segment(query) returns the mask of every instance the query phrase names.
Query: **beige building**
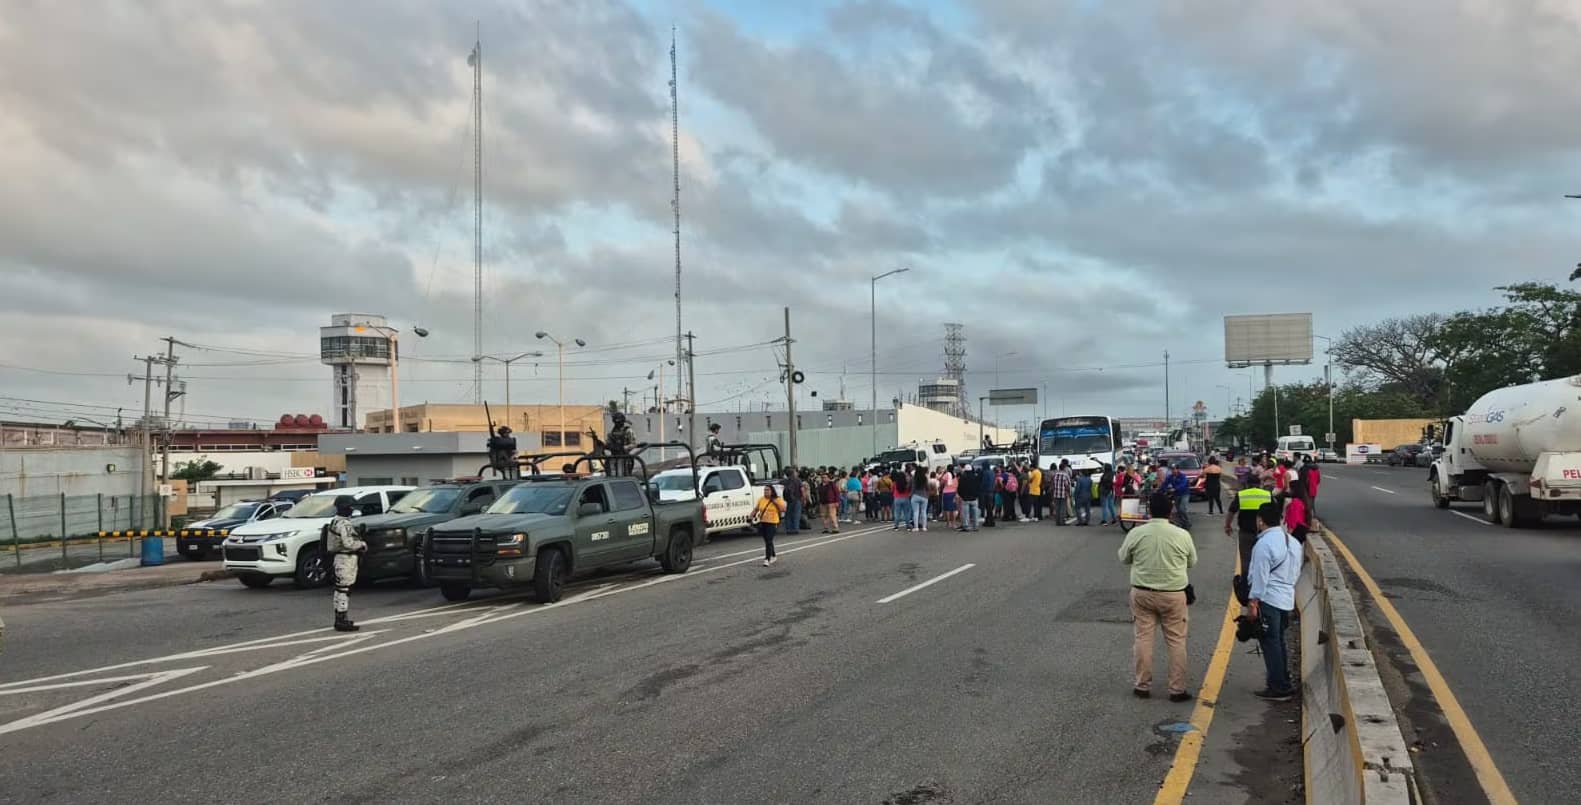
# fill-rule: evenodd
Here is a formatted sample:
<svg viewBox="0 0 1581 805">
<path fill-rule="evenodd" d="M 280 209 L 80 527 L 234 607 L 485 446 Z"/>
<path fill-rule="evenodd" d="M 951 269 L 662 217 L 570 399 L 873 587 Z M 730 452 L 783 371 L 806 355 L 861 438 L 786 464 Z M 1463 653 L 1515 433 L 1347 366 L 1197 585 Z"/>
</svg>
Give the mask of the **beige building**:
<svg viewBox="0 0 1581 805">
<path fill-rule="evenodd" d="M 1436 419 L 1413 418 L 1409 419 L 1385 419 L 1375 420 L 1353 419 L 1353 442 L 1364 444 L 1368 443 L 1382 445 L 1386 450 L 1402 444 L 1414 444 L 1422 441 L 1425 428 L 1429 426 L 1440 426 L 1441 420 Z"/>
<path fill-rule="evenodd" d="M 596 405 L 565 405 L 563 411 L 563 434 L 562 429 L 562 409 L 555 405 L 513 405 L 509 407 L 491 404 L 487 407 L 496 425 L 509 425 L 518 436 L 536 433 L 543 448 L 568 447 L 592 447 L 586 433 L 591 429 L 602 439 L 605 432 L 604 417 L 605 407 Z M 401 407 L 399 432 L 487 432 L 488 424 L 484 406 L 468 404 L 422 404 Z M 397 433 L 389 408 L 369 412 L 365 419 L 365 431 L 369 433 Z"/>
</svg>

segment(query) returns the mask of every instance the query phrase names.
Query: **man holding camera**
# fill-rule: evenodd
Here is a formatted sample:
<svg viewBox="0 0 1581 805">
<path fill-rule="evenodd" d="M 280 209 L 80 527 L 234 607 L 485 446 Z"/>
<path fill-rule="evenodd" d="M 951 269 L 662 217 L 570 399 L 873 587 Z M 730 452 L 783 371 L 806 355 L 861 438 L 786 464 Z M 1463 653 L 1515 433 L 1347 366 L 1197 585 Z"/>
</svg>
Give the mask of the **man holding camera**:
<svg viewBox="0 0 1581 805">
<path fill-rule="evenodd" d="M 1290 678 L 1285 633 L 1295 606 L 1295 589 L 1303 557 L 1301 544 L 1289 536 L 1280 525 L 1282 518 L 1282 508 L 1276 501 L 1262 505 L 1257 514 L 1259 535 L 1252 552 L 1249 575 L 1250 590 L 1247 616 L 1263 625 L 1259 640 L 1266 667 L 1266 687 L 1254 695 L 1269 701 L 1288 701 L 1294 696 L 1295 690 Z"/>
</svg>

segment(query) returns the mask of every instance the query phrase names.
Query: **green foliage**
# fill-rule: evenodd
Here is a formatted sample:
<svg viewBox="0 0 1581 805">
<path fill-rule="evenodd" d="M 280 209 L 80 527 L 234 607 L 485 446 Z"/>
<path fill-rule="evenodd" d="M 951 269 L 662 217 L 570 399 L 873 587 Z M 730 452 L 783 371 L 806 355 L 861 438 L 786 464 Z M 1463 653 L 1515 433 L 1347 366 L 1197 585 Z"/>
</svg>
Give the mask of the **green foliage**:
<svg viewBox="0 0 1581 805">
<path fill-rule="evenodd" d="M 1273 449 L 1279 436 L 1288 435 L 1290 425 L 1300 424 L 1304 435 L 1312 436 L 1319 445 L 1323 445 L 1329 422 L 1329 401 L 1327 384 L 1320 380 L 1308 383 L 1277 386 L 1278 400 L 1277 432 L 1275 428 L 1274 390 L 1264 390 L 1254 401 L 1249 413 L 1227 419 L 1213 437 L 1219 446 L 1239 445 L 1262 449 Z M 1359 385 L 1334 388 L 1333 421 L 1337 446 L 1353 441 L 1352 420 L 1432 417 L 1438 414 L 1406 392 L 1391 388 L 1369 389 Z"/>
<path fill-rule="evenodd" d="M 208 460 L 200 461 L 195 460 L 191 461 L 178 463 L 171 473 L 171 479 L 185 480 L 191 483 L 208 480 L 215 477 L 223 467 L 219 463 Z"/>
<path fill-rule="evenodd" d="M 1476 312 L 1462 312 L 1449 317 L 1432 339 L 1434 348 L 1444 359 L 1448 384 L 1443 407 L 1453 411 L 1461 410 L 1481 395 L 1501 387 L 1581 373 L 1581 292 L 1562 289 L 1543 283 L 1523 283 L 1502 287 L 1508 306 Z"/>
</svg>

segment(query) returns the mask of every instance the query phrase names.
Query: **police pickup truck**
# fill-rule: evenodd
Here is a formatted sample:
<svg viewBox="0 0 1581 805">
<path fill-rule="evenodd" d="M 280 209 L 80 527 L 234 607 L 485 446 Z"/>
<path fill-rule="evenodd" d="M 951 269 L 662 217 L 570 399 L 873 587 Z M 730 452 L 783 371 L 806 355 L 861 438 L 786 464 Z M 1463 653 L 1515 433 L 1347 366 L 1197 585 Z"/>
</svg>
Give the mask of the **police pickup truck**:
<svg viewBox="0 0 1581 805">
<path fill-rule="evenodd" d="M 480 481 L 461 481 L 435 484 L 418 489 L 404 496 L 383 514 L 365 517 L 357 520 L 357 527 L 368 547 L 360 562 L 358 579 L 368 581 L 396 577 L 409 577 L 421 585 L 427 584 L 421 559 L 421 537 L 427 528 L 461 517 L 480 514 L 518 482 L 511 479 L 492 479 Z"/>
<path fill-rule="evenodd" d="M 423 559 L 428 577 L 449 601 L 465 601 L 474 588 L 512 589 L 530 586 L 538 602 L 549 603 L 560 600 L 565 583 L 574 575 L 655 558 L 667 573 L 685 573 L 690 567 L 694 547 L 704 533 L 702 505 L 697 499 L 664 501 L 655 493 L 646 495 L 642 475 L 614 475 L 567 473 L 539 474 L 534 463 L 531 472 L 481 514 L 460 518 L 430 528 L 424 540 Z M 626 459 L 636 471 L 641 459 Z M 577 466 L 588 462 L 587 454 L 582 454 Z M 523 457 L 529 463 L 544 457 Z"/>
</svg>

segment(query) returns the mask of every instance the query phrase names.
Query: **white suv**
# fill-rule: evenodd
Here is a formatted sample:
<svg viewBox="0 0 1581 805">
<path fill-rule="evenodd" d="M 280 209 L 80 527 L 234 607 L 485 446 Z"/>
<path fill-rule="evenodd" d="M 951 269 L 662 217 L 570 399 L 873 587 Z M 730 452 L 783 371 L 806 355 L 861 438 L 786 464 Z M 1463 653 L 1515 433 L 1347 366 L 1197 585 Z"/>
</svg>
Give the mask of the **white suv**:
<svg viewBox="0 0 1581 805">
<path fill-rule="evenodd" d="M 320 587 L 329 583 L 331 574 L 330 558 L 325 556 L 319 546 L 322 529 L 335 515 L 334 501 L 341 496 L 351 496 L 355 500 L 353 517 L 385 513 L 394 502 L 416 487 L 404 486 L 369 486 L 325 491 L 305 497 L 282 517 L 250 523 L 231 530 L 222 545 L 224 569 L 232 572 L 247 587 L 266 587 L 276 578 L 291 577 L 298 589 Z"/>
</svg>

